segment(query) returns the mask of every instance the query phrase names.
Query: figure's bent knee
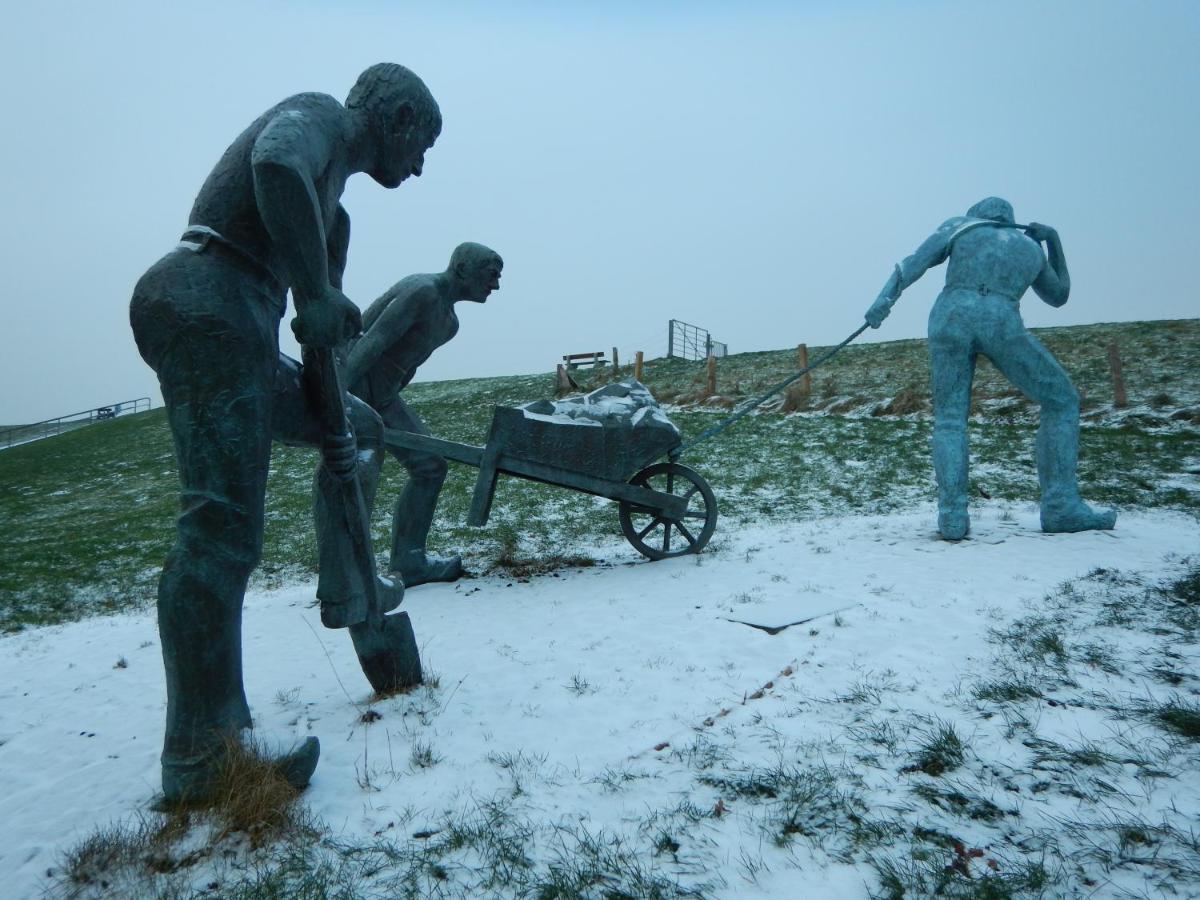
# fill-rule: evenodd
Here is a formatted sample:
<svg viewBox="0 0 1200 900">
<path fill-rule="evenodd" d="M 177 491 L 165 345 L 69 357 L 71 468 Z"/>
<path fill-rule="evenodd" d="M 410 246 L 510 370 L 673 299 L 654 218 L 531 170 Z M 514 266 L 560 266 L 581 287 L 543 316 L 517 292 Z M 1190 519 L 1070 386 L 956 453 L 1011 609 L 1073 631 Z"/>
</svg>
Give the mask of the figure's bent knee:
<svg viewBox="0 0 1200 900">
<path fill-rule="evenodd" d="M 1068 381 L 1056 386 L 1042 398 L 1040 405 L 1043 416 L 1052 416 L 1056 418 L 1071 419 L 1077 419 L 1080 413 L 1080 396 L 1077 389 Z"/>
<path fill-rule="evenodd" d="M 368 405 L 353 395 L 347 395 L 349 400 L 347 412 L 359 450 L 378 450 L 384 446 L 384 438 L 383 433 L 384 423 L 378 413 Z"/>
</svg>

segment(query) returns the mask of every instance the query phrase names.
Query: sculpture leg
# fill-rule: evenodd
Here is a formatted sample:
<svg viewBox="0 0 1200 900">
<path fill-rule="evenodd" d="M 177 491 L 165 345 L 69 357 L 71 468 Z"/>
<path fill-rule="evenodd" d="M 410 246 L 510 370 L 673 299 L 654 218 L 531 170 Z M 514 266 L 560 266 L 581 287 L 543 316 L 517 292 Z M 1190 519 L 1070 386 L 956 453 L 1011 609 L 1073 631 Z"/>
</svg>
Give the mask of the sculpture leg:
<svg viewBox="0 0 1200 900">
<path fill-rule="evenodd" d="M 970 328 L 962 313 L 940 298 L 931 313 L 929 339 L 934 419 L 932 453 L 938 489 L 938 529 L 946 540 L 961 540 L 969 533 L 968 496 L 968 467 L 969 459 L 967 423 L 976 357 Z"/>
<path fill-rule="evenodd" d="M 369 517 L 373 511 L 384 458 L 383 431 L 383 422 L 378 413 L 366 403 L 353 395 L 346 394 L 347 413 L 358 444 L 357 475 Z M 399 579 L 376 575 L 376 592 L 382 607 L 381 612 L 386 613 L 395 609 L 402 603 L 405 584 Z"/>
<path fill-rule="evenodd" d="M 385 457 L 382 434 L 383 422 L 377 413 L 368 405 L 358 398 L 348 394 L 348 411 L 359 447 L 358 473 L 360 485 L 368 510 L 373 512 L 380 478 Z"/>
<path fill-rule="evenodd" d="M 457 580 L 462 574 L 461 556 L 456 555 L 445 557 L 429 555 L 426 550 L 428 535 L 435 513 L 437 501 L 448 471 L 447 462 L 442 458 L 432 454 L 393 449 L 392 453 L 406 469 L 408 476 L 407 482 L 395 504 L 393 512 L 391 570 L 399 574 L 407 586 Z M 428 435 L 424 422 L 398 397 L 381 412 L 389 427 Z"/>
<path fill-rule="evenodd" d="M 314 474 L 313 511 L 318 554 L 318 577 L 317 596 L 321 603 L 322 622 L 329 627 L 345 627 L 363 618 L 367 606 L 366 593 L 358 568 L 351 563 L 354 556 L 340 515 L 335 512 L 342 504 L 341 487 L 319 464 Z M 272 434 L 274 440 L 292 446 L 319 448 L 323 438 L 321 425 L 308 400 L 303 383 L 303 369 L 298 361 L 280 353 L 274 384 Z M 382 446 L 382 422 L 374 410 L 357 398 L 348 395 L 347 410 L 358 448 L 358 478 L 365 496 L 372 497 L 378 480 Z M 376 590 L 386 612 L 395 609 L 402 602 L 403 586 L 377 575 Z"/>
<path fill-rule="evenodd" d="M 173 389 L 164 378 L 163 391 L 178 456 L 183 487 L 176 542 L 165 563 L 159 584 L 158 619 L 166 676 L 168 706 L 162 765 L 164 794 L 170 799 L 204 792 L 228 736 L 252 726 L 243 686 L 241 656 L 241 607 L 247 581 L 260 556 L 262 539 L 262 501 L 267 459 L 253 429 L 264 410 L 254 396 L 207 398 L 217 402 L 207 404 L 199 392 Z M 214 432 L 233 439 L 215 443 L 205 437 Z"/>
<path fill-rule="evenodd" d="M 1115 510 L 1095 510 L 1080 499 L 1077 478 L 1077 463 L 1079 440 L 1079 397 L 1066 372 L 1049 351 L 1015 317 L 1018 328 L 1009 327 L 989 355 L 1000 371 L 1040 406 L 1040 422 L 1035 442 L 1035 451 L 1041 494 L 1041 521 L 1043 532 L 1070 532 L 1113 529 L 1116 516 Z"/>
<path fill-rule="evenodd" d="M 165 562 L 159 585 L 158 617 L 167 686 L 167 717 L 162 758 L 162 786 L 168 803 L 209 793 L 229 739 L 252 725 L 243 685 L 241 653 L 241 611 L 246 583 L 261 554 L 265 489 L 270 447 L 271 386 L 275 367 L 277 314 L 269 296 L 239 273 L 202 261 L 189 251 L 175 251 L 149 271 L 139 283 L 131 307 L 131 321 L 141 354 L 159 375 L 175 447 L 181 483 L 181 507 L 175 543 Z M 320 750 L 313 738 L 297 752 L 277 761 L 280 771 L 298 787 L 308 783 Z"/>
</svg>

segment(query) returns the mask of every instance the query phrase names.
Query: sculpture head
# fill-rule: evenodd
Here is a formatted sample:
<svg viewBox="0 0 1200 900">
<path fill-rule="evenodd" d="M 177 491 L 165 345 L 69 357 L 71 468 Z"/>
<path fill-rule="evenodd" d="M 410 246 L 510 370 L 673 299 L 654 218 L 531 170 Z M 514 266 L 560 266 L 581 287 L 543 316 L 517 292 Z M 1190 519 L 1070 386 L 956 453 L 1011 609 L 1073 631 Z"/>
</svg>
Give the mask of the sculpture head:
<svg viewBox="0 0 1200 900">
<path fill-rule="evenodd" d="M 490 293 L 499 289 L 499 283 L 504 261 L 496 252 L 485 246 L 474 242 L 465 242 L 456 247 L 450 260 L 449 271 L 457 287 L 455 299 L 461 299 L 481 303 L 485 302 Z"/>
<path fill-rule="evenodd" d="M 988 219 L 1011 224 L 1015 223 L 1013 206 L 1007 201 L 998 197 L 988 197 L 975 204 L 967 211 L 966 215 L 971 218 Z"/>
<path fill-rule="evenodd" d="M 442 120 L 438 105 L 421 79 L 404 66 L 391 63 L 381 63 L 370 67 L 361 74 L 346 98 L 345 107 L 361 114 L 365 120 L 369 144 L 365 171 L 382 186 L 393 189 L 410 176 L 419 176 L 423 168 L 425 152 L 432 147 L 441 130 Z"/>
</svg>

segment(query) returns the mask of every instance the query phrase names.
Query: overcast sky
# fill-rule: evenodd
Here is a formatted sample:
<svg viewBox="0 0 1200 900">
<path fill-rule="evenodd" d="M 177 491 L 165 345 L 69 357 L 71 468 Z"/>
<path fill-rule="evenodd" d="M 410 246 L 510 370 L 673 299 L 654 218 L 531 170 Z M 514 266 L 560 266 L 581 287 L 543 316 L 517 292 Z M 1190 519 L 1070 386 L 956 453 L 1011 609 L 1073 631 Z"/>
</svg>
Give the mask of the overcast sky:
<svg viewBox="0 0 1200 900">
<path fill-rule="evenodd" d="M 1183 1 L 730 3 L 676 2 L 411 4 L 395 2 L 43 2 L 7 8 L 0 44 L 0 95 L 6 120 L 0 153 L 3 336 L 0 424 L 26 422 L 149 394 L 160 403 L 156 380 L 137 354 L 126 318 L 132 284 L 179 237 L 197 188 L 229 142 L 263 110 L 293 92 L 322 91 L 343 99 L 360 70 L 378 61 L 402 62 L 422 76 L 441 105 L 445 126 L 421 176 L 390 192 L 360 174 L 343 197 L 354 224 L 345 291 L 363 307 L 406 273 L 440 271 L 460 240 L 486 242 L 506 259 L 502 288 L 485 306 L 459 305 L 463 331 L 422 368 L 421 379 L 547 371 L 562 354 L 619 346 L 623 355 L 665 353 L 668 318 L 705 326 L 733 352 L 836 342 L 855 328 L 893 266 L 942 221 L 991 193 L 1010 199 L 1020 221 L 1040 220 L 1060 229 L 1072 273 L 1072 300 L 1058 311 L 1027 295 L 1022 310 L 1030 326 L 1198 316 L 1196 284 L 1200 70 L 1200 2 Z M 943 276 L 936 270 L 904 296 L 874 340 L 919 337 Z M 284 346 L 296 352 L 285 319 Z"/>
</svg>

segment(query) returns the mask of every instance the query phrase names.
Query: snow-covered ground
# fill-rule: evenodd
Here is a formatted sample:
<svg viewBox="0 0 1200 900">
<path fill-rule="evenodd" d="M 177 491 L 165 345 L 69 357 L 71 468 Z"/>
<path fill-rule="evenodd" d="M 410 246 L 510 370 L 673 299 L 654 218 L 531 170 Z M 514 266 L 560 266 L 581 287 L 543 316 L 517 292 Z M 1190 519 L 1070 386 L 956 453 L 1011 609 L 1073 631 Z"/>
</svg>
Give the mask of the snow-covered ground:
<svg viewBox="0 0 1200 900">
<path fill-rule="evenodd" d="M 498 795 L 530 821 L 565 823 L 651 846 L 647 822 L 659 822 L 670 837 L 645 863 L 684 880 L 717 882 L 716 896 L 864 896 L 877 877 L 861 857 L 803 835 L 780 847 L 772 838 L 768 807 L 733 786 L 754 767 L 819 765 L 862 795 L 871 811 L 926 821 L 981 849 L 996 844 L 989 817 L 956 817 L 948 805 L 914 799 L 913 783 L 938 781 L 847 750 L 853 729 L 891 729 L 901 747 L 913 747 L 924 727 L 950 722 L 965 745 L 975 792 L 985 767 L 1012 832 L 1031 833 L 1078 815 L 1081 799 L 1057 790 L 1038 791 L 1017 758 L 1022 741 L 969 699 L 969 685 L 993 669 L 999 649 L 987 634 L 1028 613 L 1049 591 L 1100 566 L 1155 577 L 1178 573 L 1178 559 L 1200 550 L 1200 522 L 1171 512 L 1126 512 L 1113 533 L 1043 536 L 1033 507 L 988 504 L 975 511 L 973 539 L 956 545 L 935 539 L 932 508 L 885 516 L 830 518 L 721 534 L 701 556 L 648 563 L 623 544 L 592 549 L 603 564 L 517 581 L 491 576 L 413 589 L 405 602 L 435 686 L 374 703 L 345 634 L 320 629 L 311 582 L 246 596 L 244 650 L 247 689 L 260 735 L 282 743 L 314 733 L 322 741 L 322 759 L 304 800 L 337 837 L 365 841 L 437 830 L 447 814 Z M 156 789 L 165 696 L 154 615 L 150 613 L 99 618 L 0 638 L 0 894 L 37 897 L 64 849 L 96 828 L 147 807 Z M 1158 786 L 1115 773 L 1117 796 L 1157 822 L 1168 807 L 1194 822 L 1200 814 L 1200 781 L 1194 769 Z M 1105 744 L 1115 733 L 1112 717 L 1093 709 L 1035 699 L 1040 737 Z M 685 823 L 675 812 L 684 800 L 718 814 Z M 810 619 L 774 634 L 740 622 L 774 627 Z M 1116 690 L 1119 676 L 1096 672 Z"/>
</svg>

